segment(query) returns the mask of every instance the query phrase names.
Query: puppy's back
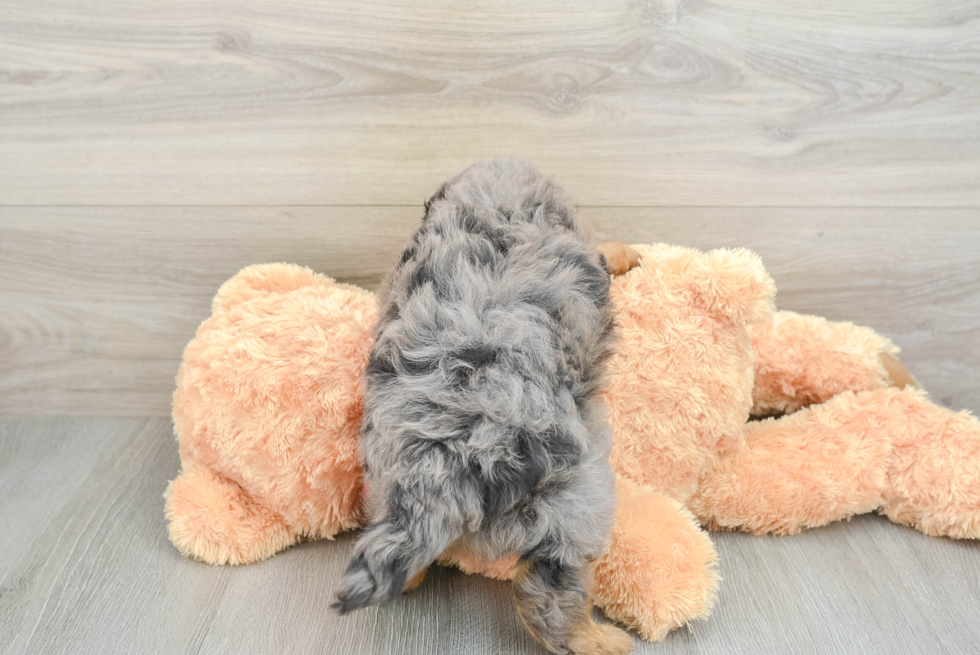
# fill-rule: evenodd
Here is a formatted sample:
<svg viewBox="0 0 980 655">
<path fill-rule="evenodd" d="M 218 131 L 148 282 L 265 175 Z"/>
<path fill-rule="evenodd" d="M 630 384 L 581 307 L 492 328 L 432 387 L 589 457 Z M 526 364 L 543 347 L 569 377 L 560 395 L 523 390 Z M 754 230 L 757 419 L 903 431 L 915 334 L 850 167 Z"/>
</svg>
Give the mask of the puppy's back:
<svg viewBox="0 0 980 655">
<path fill-rule="evenodd" d="M 368 367 L 361 445 L 367 481 L 370 527 L 358 544 L 355 556 L 337 594 L 341 611 L 379 602 L 399 592 L 407 577 L 417 575 L 450 544 L 463 538 L 490 556 L 520 552 L 528 563 L 517 585 L 518 605 L 525 620 L 544 643 L 567 649 L 575 625 L 590 630 L 581 575 L 587 561 L 601 554 L 610 531 L 615 505 L 614 479 L 608 460 L 610 437 L 597 394 L 612 340 L 608 274 L 587 226 L 580 222 L 559 188 L 526 163 L 494 160 L 473 166 L 445 184 L 426 205 L 425 219 L 379 292 L 380 320 Z"/>
<path fill-rule="evenodd" d="M 379 292 L 380 322 L 370 364 L 368 394 L 388 385 L 422 395 L 479 392 L 486 376 L 475 375 L 489 367 L 549 384 L 554 390 L 567 386 L 577 403 L 594 394 L 600 379 L 601 364 L 609 350 L 612 324 L 608 303 L 609 280 L 587 224 L 579 221 L 561 189 L 527 163 L 497 158 L 475 165 L 444 185 L 427 204 L 424 221 Z M 510 407 L 501 394 L 480 400 L 494 405 L 497 420 L 521 421 L 533 407 L 522 407 L 518 398 L 509 397 Z"/>
</svg>

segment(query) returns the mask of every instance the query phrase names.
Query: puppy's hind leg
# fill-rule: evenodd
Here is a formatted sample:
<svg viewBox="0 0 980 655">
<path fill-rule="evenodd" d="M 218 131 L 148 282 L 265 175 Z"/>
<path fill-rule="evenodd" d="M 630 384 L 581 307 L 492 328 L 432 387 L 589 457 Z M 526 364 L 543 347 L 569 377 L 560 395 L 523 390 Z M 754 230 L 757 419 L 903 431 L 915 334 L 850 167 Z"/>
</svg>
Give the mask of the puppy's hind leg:
<svg viewBox="0 0 980 655">
<path fill-rule="evenodd" d="M 592 568 L 586 564 L 576 566 L 561 559 L 532 554 L 528 555 L 519 568 L 514 581 L 514 590 L 518 611 L 525 625 L 534 637 L 552 652 L 562 655 L 625 655 L 633 650 L 632 640 L 627 633 L 613 626 L 597 624 L 591 619 L 592 604 L 588 591 Z"/>
<path fill-rule="evenodd" d="M 423 582 L 428 571 L 428 566 L 418 573 L 405 584 L 402 590 L 402 594 L 407 594 L 416 590 Z"/>
<path fill-rule="evenodd" d="M 420 575 L 450 543 L 460 536 L 463 526 L 461 515 L 450 499 L 431 494 L 425 499 L 419 497 L 421 486 L 414 486 L 412 492 L 400 487 L 389 499 L 389 508 L 382 519 L 370 526 L 359 540 L 355 548 L 355 555 L 336 591 L 337 602 L 331 606 L 342 614 L 360 608 L 380 603 L 395 597 L 406 588 L 406 582 L 421 582 Z"/>
</svg>

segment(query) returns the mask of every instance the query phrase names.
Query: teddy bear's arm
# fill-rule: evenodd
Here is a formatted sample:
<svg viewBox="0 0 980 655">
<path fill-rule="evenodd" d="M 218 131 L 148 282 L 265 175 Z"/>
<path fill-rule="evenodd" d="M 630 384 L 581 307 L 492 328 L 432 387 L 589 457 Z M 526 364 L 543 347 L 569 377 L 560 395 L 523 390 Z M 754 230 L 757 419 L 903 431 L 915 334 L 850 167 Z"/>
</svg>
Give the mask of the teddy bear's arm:
<svg viewBox="0 0 980 655">
<path fill-rule="evenodd" d="M 761 416 L 789 413 L 810 405 L 825 402 L 841 392 L 871 390 L 896 386 L 900 388 L 917 385 L 895 356 L 899 350 L 887 339 L 869 328 L 846 322 L 831 322 L 821 317 L 799 314 L 788 311 L 778 311 L 770 322 L 749 326 L 755 357 L 755 378 L 752 414 Z"/>
<path fill-rule="evenodd" d="M 855 407 L 852 394 L 778 419 L 749 422 L 736 446 L 702 471 L 697 490 L 687 505 L 708 529 L 737 529 L 759 534 L 792 534 L 853 515 L 868 512 L 880 506 L 886 480 L 886 464 L 890 448 L 889 441 L 882 432 L 869 430 L 870 415 Z"/>
<path fill-rule="evenodd" d="M 717 553 L 709 537 L 700 527 L 694 516 L 678 502 L 646 485 L 637 484 L 622 476 L 617 476 L 618 507 L 611 542 L 605 554 L 594 563 L 594 603 L 603 609 L 607 616 L 634 629 L 647 641 L 660 641 L 670 632 L 693 620 L 707 618 L 715 601 L 720 578 L 717 572 Z"/>
</svg>

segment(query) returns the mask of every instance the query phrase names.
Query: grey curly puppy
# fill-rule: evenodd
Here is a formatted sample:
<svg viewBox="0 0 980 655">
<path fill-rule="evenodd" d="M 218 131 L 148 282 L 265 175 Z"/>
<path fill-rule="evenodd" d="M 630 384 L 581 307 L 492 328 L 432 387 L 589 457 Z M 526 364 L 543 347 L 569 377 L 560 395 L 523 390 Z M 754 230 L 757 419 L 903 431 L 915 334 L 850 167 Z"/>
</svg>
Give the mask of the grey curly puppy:
<svg viewBox="0 0 980 655">
<path fill-rule="evenodd" d="M 378 293 L 380 321 L 369 360 L 361 441 L 370 524 L 356 545 L 355 555 L 338 589 L 336 607 L 341 613 L 391 599 L 453 543 L 490 558 L 521 553 L 520 568 L 514 583 L 517 608 L 528 630 L 553 653 L 627 653 L 633 644 L 622 630 L 593 623 L 588 592 L 589 562 L 602 554 L 610 536 L 616 503 L 614 476 L 608 460 L 612 438 L 597 394 L 613 343 L 608 264 L 559 188 L 527 163 L 498 159 L 474 165 L 447 183 L 427 202 L 424 221 Z M 617 245 L 608 251 L 619 259 L 631 256 Z"/>
</svg>

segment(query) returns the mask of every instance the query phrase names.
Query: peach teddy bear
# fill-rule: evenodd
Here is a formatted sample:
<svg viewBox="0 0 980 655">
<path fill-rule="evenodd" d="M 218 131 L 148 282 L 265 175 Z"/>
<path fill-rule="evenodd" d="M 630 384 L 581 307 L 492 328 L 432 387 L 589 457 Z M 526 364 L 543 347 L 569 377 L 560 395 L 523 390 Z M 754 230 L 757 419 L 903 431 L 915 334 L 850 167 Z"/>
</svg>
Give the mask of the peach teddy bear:
<svg viewBox="0 0 980 655">
<path fill-rule="evenodd" d="M 863 512 L 877 511 L 932 535 L 980 537 L 980 424 L 968 413 L 955 413 L 930 403 L 893 356 L 898 350 L 871 329 L 773 310 L 774 285 L 756 256 L 745 250 L 701 252 L 669 245 L 638 246 L 641 265 L 611 282 L 621 336 L 605 393 L 614 435 L 613 463 L 618 473 L 619 506 L 609 549 L 595 564 L 595 602 L 610 616 L 652 640 L 710 611 L 718 583 L 715 548 L 699 526 L 788 534 Z M 181 473 L 167 489 L 166 508 L 171 540 L 183 554 L 214 564 L 244 564 L 264 559 L 304 538 L 329 538 L 361 524 L 361 481 L 356 439 L 361 416 L 362 378 L 376 317 L 373 294 L 295 266 L 279 264 L 248 267 L 223 285 L 213 302 L 213 313 L 187 347 L 177 380 L 173 416 L 180 445 Z M 514 560 L 486 562 L 450 548 L 441 558 L 466 570 L 505 579 L 513 574 Z M 750 414 L 783 414 L 787 416 L 749 422 Z"/>
</svg>

